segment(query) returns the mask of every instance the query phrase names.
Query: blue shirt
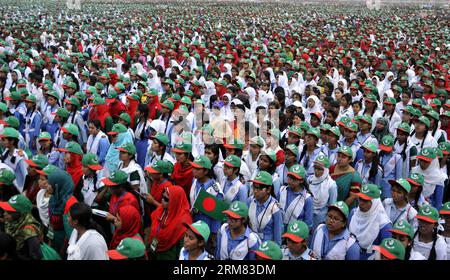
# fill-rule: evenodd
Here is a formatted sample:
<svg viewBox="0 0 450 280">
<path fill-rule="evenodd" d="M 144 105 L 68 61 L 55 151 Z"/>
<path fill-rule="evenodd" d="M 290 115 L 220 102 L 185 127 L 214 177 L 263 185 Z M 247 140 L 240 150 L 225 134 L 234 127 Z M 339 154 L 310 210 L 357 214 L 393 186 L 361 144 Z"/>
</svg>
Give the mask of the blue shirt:
<svg viewBox="0 0 450 280">
<path fill-rule="evenodd" d="M 323 227 L 324 238 L 323 236 L 322 252 L 315 252 L 320 254 L 320 256 L 323 260 L 326 256 L 339 241 L 343 240 L 347 240 L 350 236 L 350 232 L 347 228 L 340 234 L 335 236 L 330 241 L 327 227 Z M 360 260 L 360 247 L 357 240 L 353 245 L 352 244 L 346 253 L 345 260 Z M 310 241 L 310 246 L 314 245 L 314 239 L 315 241 L 317 231 L 315 231 Z"/>
<path fill-rule="evenodd" d="M 209 226 L 211 233 L 217 233 L 220 228 L 221 224 L 221 221 L 216 220 L 200 212 L 197 212 L 199 213 L 193 215 L 193 222 L 195 222 L 201 220 L 204 222 Z M 201 183 L 197 180 L 196 179 L 195 191 L 197 196 L 199 192 L 202 187 L 205 191 L 215 183 L 215 180 L 211 179 L 205 183 Z M 223 196 L 220 192 L 216 197 L 223 200 Z"/>
<path fill-rule="evenodd" d="M 249 238 L 250 233 L 252 232 L 250 228 L 248 226 L 246 230 L 246 231 L 235 239 L 233 241 L 229 228 L 227 228 L 226 232 L 228 241 L 227 244 L 227 248 L 229 254 L 234 248 L 235 248 L 243 241 Z M 256 259 L 255 254 L 253 251 L 258 249 L 259 245 L 260 245 L 258 241 L 253 247 L 249 247 L 247 255 L 244 258 L 244 260 L 254 260 Z M 216 251 L 216 259 L 222 259 L 220 258 L 221 246 L 221 240 L 222 238 L 221 233 L 219 230 L 216 240 L 217 240 Z"/>
<path fill-rule="evenodd" d="M 230 203 L 236 201 L 241 201 L 245 203 L 247 202 L 248 198 L 248 190 L 246 185 L 242 185 L 239 189 L 237 194 L 236 195 Z M 239 177 L 237 177 L 232 181 L 231 182 L 227 179 L 224 180 L 224 186 L 223 190 L 224 196 L 228 191 L 229 189 L 239 181 Z"/>
<path fill-rule="evenodd" d="M 398 179 L 402 177 L 402 161 L 400 160 L 398 160 L 395 165 L 395 168 L 388 174 L 383 174 L 383 179 Z M 381 159 L 381 165 L 384 167 L 388 162 L 394 155 L 392 152 L 388 154 L 384 154 L 384 155 Z"/>
<path fill-rule="evenodd" d="M 281 245 L 281 238 L 283 222 L 282 218 L 282 214 L 281 210 L 273 214 L 271 218 L 267 224 L 263 229 L 258 229 L 263 235 L 261 239 L 261 242 L 271 240 L 275 242 L 279 245 Z M 251 197 L 250 201 L 256 203 L 256 218 L 263 212 L 267 209 L 267 211 L 271 211 L 268 208 L 269 204 L 276 199 L 271 196 L 262 204 L 261 204 L 255 199 Z"/>
<path fill-rule="evenodd" d="M 309 229 L 312 229 L 313 225 L 313 200 L 312 196 L 309 196 L 305 201 L 303 208 L 300 214 L 296 219 L 299 220 L 303 221 L 308 225 Z M 289 207 L 292 201 L 298 197 L 299 196 L 306 196 L 306 191 L 304 188 L 303 190 L 299 192 L 294 192 L 289 186 L 286 191 L 287 191 L 287 195 L 285 208 L 283 209 L 284 213 Z M 280 201 L 280 193 L 277 194 L 278 201 Z M 287 228 L 287 223 L 283 228 Z"/>
<path fill-rule="evenodd" d="M 189 260 L 189 252 L 183 248 L 182 248 L 180 253 L 183 258 L 182 260 Z M 204 250 L 202 254 L 198 257 L 197 258 L 196 260 L 205 260 L 205 257 L 207 260 L 210 259 L 206 257 L 208 257 L 208 253 Z"/>
<path fill-rule="evenodd" d="M 360 176 L 362 180 L 362 184 L 365 184 L 370 183 L 375 184 L 379 186 L 381 183 L 381 173 L 378 167 L 377 168 L 378 171 L 377 172 L 374 179 L 369 177 L 366 181 L 366 176 L 369 173 L 372 166 L 372 163 L 366 163 L 363 158 L 363 160 L 362 161 L 358 161 L 355 165 L 355 170 L 357 170 L 359 174 L 359 166 L 363 165 L 362 166 L 362 169 L 360 175 Z"/>
</svg>

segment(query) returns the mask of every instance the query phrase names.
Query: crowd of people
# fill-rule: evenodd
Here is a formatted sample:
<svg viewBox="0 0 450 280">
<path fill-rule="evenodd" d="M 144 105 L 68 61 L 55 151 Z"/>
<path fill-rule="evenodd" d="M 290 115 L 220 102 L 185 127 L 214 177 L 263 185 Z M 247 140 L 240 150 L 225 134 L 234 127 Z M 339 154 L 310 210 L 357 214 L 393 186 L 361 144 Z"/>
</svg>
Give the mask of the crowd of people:
<svg viewBox="0 0 450 280">
<path fill-rule="evenodd" d="M 450 193 L 448 189 L 450 142 L 449 28 L 445 10 L 425 10 L 414 7 L 386 7 L 375 11 L 356 6 L 300 6 L 292 4 L 145 3 L 122 2 L 113 4 L 81 2 L 81 10 L 65 10 L 65 3 L 45 2 L 40 6 L 10 0 L 0 8 L 3 17 L 0 32 L 0 259 L 67 260 L 256 260 L 450 260 Z M 217 215 L 210 213 L 218 202 L 227 207 Z M 210 203 L 198 206 L 206 195 Z"/>
</svg>

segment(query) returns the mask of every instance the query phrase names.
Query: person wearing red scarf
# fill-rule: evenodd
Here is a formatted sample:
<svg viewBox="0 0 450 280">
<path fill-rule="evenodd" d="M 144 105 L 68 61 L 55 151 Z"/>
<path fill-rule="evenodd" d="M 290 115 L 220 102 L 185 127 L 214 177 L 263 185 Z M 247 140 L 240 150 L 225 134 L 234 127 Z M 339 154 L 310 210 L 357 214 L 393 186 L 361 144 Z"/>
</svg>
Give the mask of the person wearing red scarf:
<svg viewBox="0 0 450 280">
<path fill-rule="evenodd" d="M 119 212 L 114 221 L 115 229 L 111 242 L 109 247 L 112 249 L 116 248 L 121 241 L 125 238 L 134 238 L 138 235 L 141 240 L 140 234 L 142 234 L 141 221 L 140 213 L 136 209 L 134 206 L 127 205 L 122 207 L 117 211 Z"/>
<path fill-rule="evenodd" d="M 116 123 L 119 119 L 120 114 L 127 112 L 127 108 L 124 103 L 119 100 L 118 97 L 117 93 L 114 94 L 110 92 L 107 98 L 106 97 L 106 101 L 108 104 L 107 109 L 108 107 L 108 113 L 111 117 L 114 123 Z"/>
<path fill-rule="evenodd" d="M 148 104 L 149 110 L 149 119 L 152 120 L 157 119 L 159 116 L 160 104 L 158 94 L 156 90 L 152 89 L 147 93 L 145 94 L 147 97 Z"/>
<path fill-rule="evenodd" d="M 126 112 L 130 117 L 130 123 L 129 127 L 134 128 L 135 126 L 135 114 L 137 110 L 137 108 L 140 103 L 140 97 L 134 94 L 132 94 L 127 96 L 127 101 Z"/>
<path fill-rule="evenodd" d="M 184 190 L 187 198 L 189 197 L 190 191 L 192 184 L 194 176 L 193 175 L 192 166 L 190 163 L 190 159 L 193 159 L 191 154 L 192 150 L 192 144 L 184 142 L 180 142 L 171 150 L 175 153 L 176 161 L 172 174 L 172 178 L 175 184 L 181 186 Z"/>
<path fill-rule="evenodd" d="M 77 142 L 72 141 L 67 143 L 66 147 L 57 150 L 64 153 L 64 159 L 65 169 L 71 177 L 74 184 L 74 188 L 73 193 L 78 200 L 82 201 L 81 192 L 82 186 L 82 182 L 81 178 L 83 174 L 82 167 L 82 161 L 83 151 L 81 147 Z"/>
<path fill-rule="evenodd" d="M 155 255 L 156 260 L 177 260 L 180 249 L 181 251 L 183 235 L 186 229 L 183 225 L 184 223 L 191 224 L 192 220 L 189 203 L 184 193 L 184 189 L 179 186 L 170 186 L 164 189 L 162 204 L 151 214 L 152 228 L 148 240 L 149 246 Z"/>
<path fill-rule="evenodd" d="M 130 185 L 128 181 L 128 174 L 121 170 L 119 170 L 114 172 L 108 177 L 103 178 L 101 181 L 110 189 L 111 197 L 109 203 L 109 215 L 105 218 L 109 221 L 114 222 L 119 212 L 120 208 L 124 207 L 128 205 L 134 207 L 140 214 L 140 207 L 138 202 L 135 196 L 131 193 L 125 189 L 130 188 Z"/>
<path fill-rule="evenodd" d="M 99 119 L 103 132 L 108 133 L 112 128 L 113 124 L 113 120 L 109 112 L 109 108 L 104 99 L 100 97 L 96 97 L 93 102 L 93 103 L 90 104 L 92 107 L 89 114 L 89 121 L 91 121 L 95 119 Z"/>
</svg>

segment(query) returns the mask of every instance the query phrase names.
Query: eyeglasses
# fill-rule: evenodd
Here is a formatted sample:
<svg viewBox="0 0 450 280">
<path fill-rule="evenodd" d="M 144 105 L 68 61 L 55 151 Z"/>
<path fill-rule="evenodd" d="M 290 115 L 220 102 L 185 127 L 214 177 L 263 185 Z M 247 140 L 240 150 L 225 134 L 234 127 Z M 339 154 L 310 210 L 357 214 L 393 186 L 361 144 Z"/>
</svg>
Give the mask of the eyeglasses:
<svg viewBox="0 0 450 280">
<path fill-rule="evenodd" d="M 326 218 L 333 222 L 343 222 L 343 220 L 337 218 L 329 215 L 325 216 L 328 217 Z"/>
</svg>

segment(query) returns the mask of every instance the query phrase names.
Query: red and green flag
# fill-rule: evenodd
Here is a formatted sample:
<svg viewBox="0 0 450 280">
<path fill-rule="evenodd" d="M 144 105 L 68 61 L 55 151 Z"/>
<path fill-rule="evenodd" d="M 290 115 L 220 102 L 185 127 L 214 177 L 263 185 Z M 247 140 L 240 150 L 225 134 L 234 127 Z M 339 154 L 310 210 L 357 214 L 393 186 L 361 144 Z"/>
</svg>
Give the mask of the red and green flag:
<svg viewBox="0 0 450 280">
<path fill-rule="evenodd" d="M 216 220 L 223 221 L 225 217 L 222 211 L 228 210 L 229 205 L 223 201 L 214 196 L 203 189 L 201 189 L 194 204 L 194 208 L 195 208 L 206 215 Z"/>
</svg>

